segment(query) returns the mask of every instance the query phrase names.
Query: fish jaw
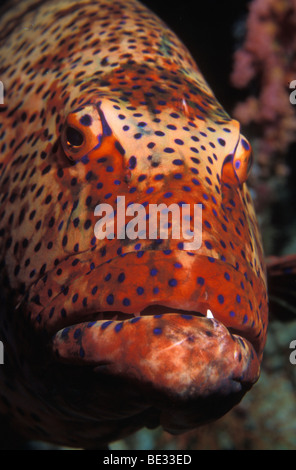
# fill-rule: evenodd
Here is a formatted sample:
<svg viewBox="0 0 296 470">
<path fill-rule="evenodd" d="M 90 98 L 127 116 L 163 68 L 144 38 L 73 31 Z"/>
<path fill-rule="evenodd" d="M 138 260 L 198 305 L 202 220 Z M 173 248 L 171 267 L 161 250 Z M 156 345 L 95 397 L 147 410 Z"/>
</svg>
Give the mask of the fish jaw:
<svg viewBox="0 0 296 470">
<path fill-rule="evenodd" d="M 94 372 L 120 376 L 132 382 L 134 386 L 141 389 L 145 395 L 149 394 L 149 402 L 160 411 L 160 423 L 168 432 L 175 433 L 183 432 L 220 417 L 241 400 L 243 396 L 259 378 L 260 366 L 256 352 L 250 342 L 240 336 L 231 334 L 227 328 L 208 313 L 208 317 L 200 317 L 188 314 L 178 314 L 170 313 L 136 317 L 123 321 L 102 320 L 93 322 L 85 322 L 62 329 L 54 335 L 52 347 L 59 361 L 94 366 Z"/>
<path fill-rule="evenodd" d="M 135 252 L 116 258 L 100 268 L 102 279 L 101 299 L 108 297 L 109 291 L 103 291 L 103 278 L 107 279 L 109 271 L 119 275 L 129 264 L 136 265 L 139 276 L 129 280 L 127 268 L 125 282 L 129 283 L 129 291 L 136 291 L 142 275 L 146 292 L 151 281 L 149 296 L 145 299 L 141 294 L 141 302 L 124 308 L 122 299 L 126 298 L 127 292 L 123 282 L 114 292 L 114 302 L 112 308 L 103 302 L 99 305 L 99 297 L 89 300 L 88 309 L 69 312 L 66 320 L 49 323 L 43 325 L 52 335 L 51 348 L 57 362 L 93 368 L 94 374 L 107 374 L 131 382 L 153 408 L 160 409 L 160 424 L 171 433 L 183 432 L 199 425 L 219 418 L 241 400 L 244 395 L 259 378 L 263 347 L 265 326 L 256 322 L 258 307 L 255 300 L 260 301 L 260 292 L 252 292 L 244 287 L 250 297 L 241 300 L 240 307 L 243 312 L 248 308 L 248 324 L 241 323 L 245 315 L 229 316 L 229 307 L 224 286 L 225 305 L 221 305 L 213 294 L 225 279 L 224 272 L 228 271 L 235 293 L 240 283 L 243 275 L 223 261 L 200 255 L 190 256 L 184 251 L 177 251 L 167 255 L 160 251 L 146 251 L 140 258 Z M 177 277 L 178 284 L 174 286 L 174 296 L 165 290 L 165 296 L 151 294 L 156 284 L 149 279 L 148 266 L 158 265 L 160 278 L 165 286 L 169 286 L 174 264 L 190 266 L 191 276 L 181 281 Z M 85 293 L 91 289 L 95 278 L 98 283 L 98 273 L 94 270 L 88 277 L 88 285 L 82 287 L 84 280 L 79 276 L 72 284 L 71 298 L 77 282 Z M 206 276 L 210 265 L 211 274 L 204 285 L 201 281 Z M 254 317 L 249 306 L 249 298 L 252 299 Z M 230 304 L 235 302 L 235 297 L 229 297 Z M 97 303 L 97 313 L 90 314 L 94 310 Z M 255 284 L 250 277 L 250 286 Z"/>
</svg>

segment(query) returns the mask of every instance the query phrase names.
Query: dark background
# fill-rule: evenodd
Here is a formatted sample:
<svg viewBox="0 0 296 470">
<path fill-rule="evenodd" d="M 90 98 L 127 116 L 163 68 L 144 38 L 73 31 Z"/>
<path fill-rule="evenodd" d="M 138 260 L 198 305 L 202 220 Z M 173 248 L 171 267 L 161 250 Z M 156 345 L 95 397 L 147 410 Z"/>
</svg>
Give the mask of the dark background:
<svg viewBox="0 0 296 470">
<path fill-rule="evenodd" d="M 241 43 L 236 36 L 235 31 L 240 30 L 243 34 L 242 27 L 248 11 L 248 0 L 180 0 L 173 2 L 149 0 L 141 1 L 167 23 L 188 48 L 194 58 L 207 81 L 213 90 L 215 95 L 229 113 L 235 103 L 245 96 L 244 93 L 231 87 L 229 77 L 232 69 L 234 49 Z"/>
</svg>

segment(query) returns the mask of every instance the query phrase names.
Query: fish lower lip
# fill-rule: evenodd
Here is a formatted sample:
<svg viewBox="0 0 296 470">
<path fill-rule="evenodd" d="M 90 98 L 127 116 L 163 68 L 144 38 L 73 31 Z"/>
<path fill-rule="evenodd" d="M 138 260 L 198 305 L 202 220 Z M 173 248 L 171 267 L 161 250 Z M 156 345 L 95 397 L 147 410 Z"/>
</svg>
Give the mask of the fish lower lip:
<svg viewBox="0 0 296 470">
<path fill-rule="evenodd" d="M 155 357 L 163 355 L 170 364 L 171 358 L 183 357 L 182 361 L 183 365 L 179 364 L 178 370 L 187 370 L 193 359 L 199 358 L 197 368 L 202 369 L 213 362 L 219 362 L 233 371 L 238 369 L 237 379 L 253 383 L 259 378 L 259 363 L 255 350 L 249 341 L 239 335 L 233 334 L 220 322 L 214 318 L 202 316 L 201 314 L 183 311 L 177 312 L 149 314 L 137 316 L 132 315 L 126 320 L 103 319 L 84 322 L 63 328 L 56 333 L 53 338 L 53 349 L 59 360 L 97 366 L 108 364 L 109 373 L 122 373 L 130 367 L 134 367 L 134 376 L 143 374 L 143 364 L 139 364 L 139 356 L 145 361 L 145 367 L 156 372 Z"/>
<path fill-rule="evenodd" d="M 52 339 L 52 349 L 58 360 L 69 364 L 86 365 L 92 367 L 95 374 L 109 374 L 130 381 L 141 396 L 145 394 L 147 402 L 161 411 L 160 424 L 169 432 L 177 433 L 194 428 L 200 424 L 220 417 L 241 400 L 243 396 L 259 378 L 260 366 L 256 353 L 251 343 L 240 336 L 233 334 L 220 322 L 214 318 L 208 318 L 204 316 L 192 315 L 188 312 L 178 313 L 174 313 L 134 316 L 126 320 L 95 320 L 66 327 L 58 331 Z"/>
</svg>

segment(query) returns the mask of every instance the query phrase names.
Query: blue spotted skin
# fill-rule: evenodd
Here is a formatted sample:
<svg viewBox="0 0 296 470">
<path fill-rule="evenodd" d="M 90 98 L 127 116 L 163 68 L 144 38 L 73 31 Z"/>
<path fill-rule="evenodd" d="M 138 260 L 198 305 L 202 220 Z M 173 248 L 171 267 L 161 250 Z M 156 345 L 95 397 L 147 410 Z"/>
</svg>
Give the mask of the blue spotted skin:
<svg viewBox="0 0 296 470">
<path fill-rule="evenodd" d="M 251 147 L 240 133 L 239 123 L 231 119 L 216 100 L 189 53 L 174 34 L 151 12 L 135 0 L 121 1 L 18 1 L 1 17 L 0 76 L 5 88 L 5 101 L 0 114 L 0 265 L 2 310 L 0 335 L 8 359 L 0 369 L 1 392 L 0 409 L 12 428 L 29 438 L 45 440 L 71 446 L 94 448 L 146 426 L 162 425 L 168 432 L 182 432 L 219 417 L 235 405 L 258 378 L 267 329 L 267 306 L 266 283 L 260 236 L 251 199 L 245 182 L 251 166 Z M 202 204 L 202 246 L 197 250 L 184 250 L 185 239 L 96 239 L 94 230 L 97 220 L 93 210 L 100 203 L 108 203 L 116 210 L 117 196 L 125 196 L 126 207 L 137 202 L 147 209 L 150 204 Z M 209 309 L 215 318 L 205 318 Z"/>
</svg>

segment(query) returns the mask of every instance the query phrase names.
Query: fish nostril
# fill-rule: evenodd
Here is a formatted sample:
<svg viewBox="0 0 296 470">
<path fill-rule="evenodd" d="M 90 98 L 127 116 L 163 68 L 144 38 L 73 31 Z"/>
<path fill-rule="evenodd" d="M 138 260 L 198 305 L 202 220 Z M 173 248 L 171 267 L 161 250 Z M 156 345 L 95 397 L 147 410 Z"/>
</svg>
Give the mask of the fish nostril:
<svg viewBox="0 0 296 470">
<path fill-rule="evenodd" d="M 68 126 L 66 130 L 66 141 L 68 146 L 76 148 L 81 146 L 83 144 L 84 138 L 83 134 L 73 127 L 69 126 Z"/>
</svg>

